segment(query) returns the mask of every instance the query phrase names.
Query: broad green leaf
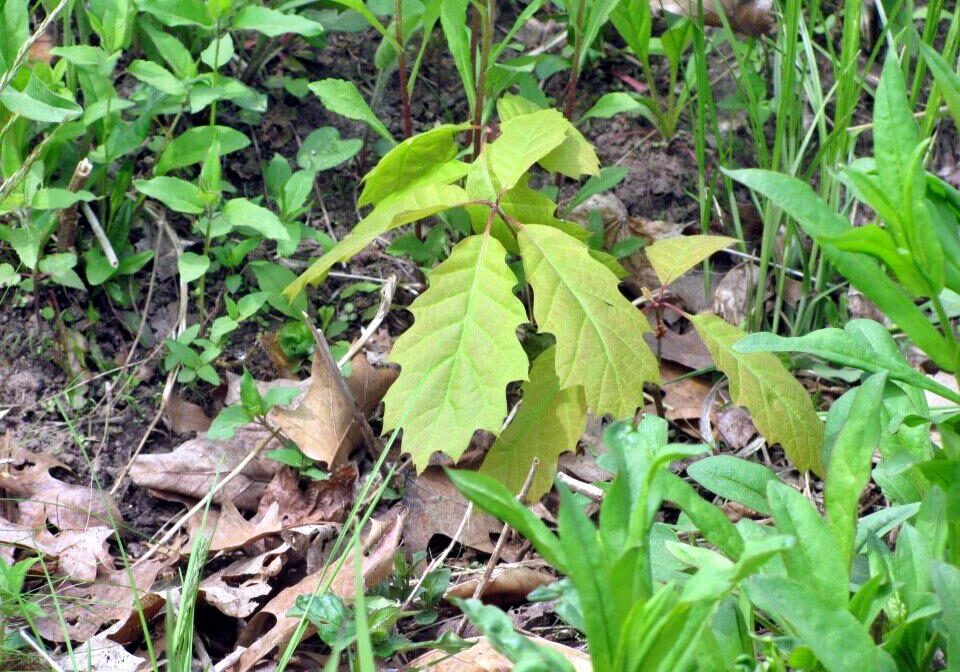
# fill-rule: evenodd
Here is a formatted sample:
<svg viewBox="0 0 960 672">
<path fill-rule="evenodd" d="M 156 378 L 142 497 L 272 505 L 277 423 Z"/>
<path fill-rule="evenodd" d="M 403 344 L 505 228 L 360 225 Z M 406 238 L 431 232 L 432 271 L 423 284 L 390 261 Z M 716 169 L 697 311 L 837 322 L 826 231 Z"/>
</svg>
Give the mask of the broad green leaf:
<svg viewBox="0 0 960 672">
<path fill-rule="evenodd" d="M 141 29 L 153 44 L 159 54 L 169 66 L 177 78 L 182 81 L 191 79 L 197 75 L 197 69 L 195 60 L 188 49 L 169 31 L 157 29 L 151 20 L 145 20 L 139 24 Z"/>
<path fill-rule="evenodd" d="M 250 144 L 249 138 L 242 133 L 232 128 L 223 126 L 200 126 L 187 130 L 168 144 L 158 159 L 155 170 L 156 175 L 163 175 L 172 170 L 200 163 L 206 158 L 210 146 L 218 142 L 221 156 L 243 149 Z"/>
<path fill-rule="evenodd" d="M 846 609 L 849 594 L 848 567 L 827 525 L 813 504 L 801 493 L 777 479 L 767 483 L 766 498 L 770 505 L 777 531 L 795 537 L 797 544 L 782 556 L 789 577 L 817 591 L 824 602 L 838 609 Z"/>
<path fill-rule="evenodd" d="M 649 46 L 652 24 L 651 10 L 649 0 L 621 0 L 610 16 L 612 23 L 629 48 L 633 51 L 635 55 L 646 61 L 649 51 Z"/>
<path fill-rule="evenodd" d="M 358 200 L 358 206 L 374 205 L 393 193 L 406 187 L 416 180 L 420 180 L 436 170 L 442 164 L 446 164 L 455 158 L 458 151 L 457 134 L 470 128 L 469 124 L 445 124 L 408 138 L 391 149 L 363 179 L 364 187 Z"/>
<path fill-rule="evenodd" d="M 313 82 L 309 85 L 310 90 L 318 97 L 326 108 L 332 112 L 348 118 L 366 123 L 379 135 L 390 142 L 394 142 L 393 136 L 372 110 L 367 103 L 353 82 L 339 79 L 326 79 Z"/>
<path fill-rule="evenodd" d="M 233 58 L 235 51 L 233 40 L 229 33 L 225 33 L 218 37 L 215 37 L 205 49 L 200 53 L 200 60 L 213 70 L 218 70 L 225 65 Z"/>
<path fill-rule="evenodd" d="M 196 0 L 137 0 L 137 8 L 154 16 L 163 24 L 171 27 L 184 26 L 195 26 L 203 28 L 209 28 L 213 25 L 204 3 Z"/>
<path fill-rule="evenodd" d="M 0 59 L 0 72 L 4 72 L 13 67 L 16 56 L 22 45 L 28 40 L 30 33 L 30 3 L 26 0 L 6 0 L 0 9 Z"/>
<path fill-rule="evenodd" d="M 620 114 L 642 113 L 647 108 L 628 92 L 609 92 L 600 97 L 594 105 L 579 118 L 578 124 L 593 118 L 608 119 Z"/>
<path fill-rule="evenodd" d="M 657 240 L 651 245 L 645 248 L 645 253 L 663 286 L 669 285 L 689 270 L 715 253 L 737 243 L 735 239 L 721 236 L 701 235 L 691 235 L 689 236 L 679 236 Z"/>
<path fill-rule="evenodd" d="M 898 669 L 889 654 L 875 644 L 867 629 L 849 611 L 837 609 L 801 584 L 787 578 L 768 576 L 753 576 L 746 581 L 746 593 L 750 600 L 759 608 L 771 614 L 798 638 L 799 643 L 809 648 L 828 672 L 860 672 L 867 670 L 882 672 L 894 672 Z"/>
<path fill-rule="evenodd" d="M 415 319 L 413 326 L 396 340 L 389 360 L 400 365 L 401 374 L 385 395 L 384 432 L 403 427 L 403 449 L 412 455 L 418 470 L 426 467 L 432 454 L 439 451 L 457 460 L 466 449 L 476 429 L 498 433 L 507 413 L 506 384 L 527 378 L 527 358 L 516 336 L 516 328 L 527 320 L 523 305 L 512 292 L 516 279 L 506 263 L 506 251 L 498 241 L 488 235 L 469 237 L 456 246 L 448 259 L 429 273 L 430 286 L 409 308 Z"/>
<path fill-rule="evenodd" d="M 89 67 L 96 68 L 98 72 L 104 76 L 110 76 L 121 54 L 119 52 L 111 55 L 101 48 L 87 45 L 57 46 L 50 50 L 51 55 L 61 58 L 78 67 Z"/>
<path fill-rule="evenodd" d="M 723 511 L 707 502 L 685 481 L 671 472 L 664 472 L 661 477 L 664 499 L 672 502 L 691 519 L 698 530 L 709 542 L 730 558 L 737 559 L 743 551 L 744 545 L 742 537 Z"/>
<path fill-rule="evenodd" d="M 204 202 L 199 189 L 196 185 L 178 178 L 165 176 L 160 176 L 147 180 L 135 180 L 134 184 L 138 191 L 161 202 L 173 211 L 189 214 L 201 214 L 204 210 Z"/>
<path fill-rule="evenodd" d="M 323 127 L 313 131 L 305 138 L 297 155 L 297 163 L 302 169 L 314 172 L 319 172 L 331 169 L 345 162 L 357 154 L 364 143 L 360 138 L 341 139 L 339 131 L 332 127 Z"/>
<path fill-rule="evenodd" d="M 468 109 L 474 109 L 476 98 L 476 86 L 474 80 L 474 67 L 472 53 L 471 35 L 467 15 L 469 2 L 465 0 L 444 0 L 441 4 L 440 23 L 447 43 L 448 49 L 454 60 L 454 65 L 460 77 L 463 89 L 467 97 Z"/>
<path fill-rule="evenodd" d="M 467 190 L 473 197 L 494 199 L 517 184 L 532 166 L 558 147 L 567 139 L 567 132 L 571 125 L 558 110 L 548 109 L 512 118 L 501 124 L 501 135 L 494 141 L 486 145 L 477 160 L 472 163 L 467 178 Z"/>
<path fill-rule="evenodd" d="M 178 269 L 182 280 L 187 283 L 190 283 L 204 275 L 210 266 L 210 260 L 208 256 L 189 252 L 183 252 L 178 259 Z"/>
<path fill-rule="evenodd" d="M 849 415 L 838 435 L 831 452 L 826 474 L 824 493 L 824 507 L 828 524 L 833 534 L 835 546 L 840 550 L 846 565 L 851 563 L 858 518 L 860 497 L 870 478 L 873 454 L 879 444 L 881 427 L 880 414 L 884 387 L 887 379 L 885 372 L 873 375 L 860 387 L 851 407 Z"/>
<path fill-rule="evenodd" d="M 558 458 L 562 452 L 575 450 L 584 430 L 586 419 L 586 404 L 580 386 L 561 388 L 555 369 L 555 347 L 551 347 L 539 355 L 530 368 L 529 381 L 522 386 L 522 402 L 513 420 L 497 438 L 485 459 L 480 471 L 497 479 L 511 491 L 520 492 L 534 458 L 540 461 L 529 492 L 528 501 L 539 501 L 551 488 L 556 471 Z"/>
<path fill-rule="evenodd" d="M 252 422 L 253 418 L 246 413 L 241 405 L 232 405 L 224 408 L 213 420 L 210 427 L 205 434 L 208 439 L 226 441 L 232 439 L 239 428 Z"/>
<path fill-rule="evenodd" d="M 553 173 L 559 173 L 573 179 L 578 179 L 583 175 L 589 175 L 594 176 L 599 174 L 600 166 L 599 159 L 594 148 L 588 140 L 572 124 L 567 127 L 565 140 L 556 148 L 540 159 L 539 164 L 546 170 Z"/>
<path fill-rule="evenodd" d="M 568 577 L 576 589 L 582 606 L 586 634 L 590 642 L 591 660 L 597 670 L 613 670 L 612 664 L 616 653 L 620 630 L 627 615 L 620 607 L 624 601 L 613 599 L 614 591 L 628 589 L 613 584 L 608 561 L 595 526 L 577 501 L 566 487 L 558 485 L 561 502 L 558 517 L 558 531 L 568 566 Z"/>
<path fill-rule="evenodd" d="M 765 466 L 729 455 L 715 455 L 694 462 L 687 469 L 687 474 L 702 486 L 723 498 L 737 502 L 761 514 L 768 515 L 772 512 L 766 496 L 768 483 L 779 480 L 774 472 Z"/>
<path fill-rule="evenodd" d="M 899 352 L 888 331 L 880 324 L 868 319 L 856 319 L 848 322 L 842 330 L 837 328 L 826 328 L 798 337 L 783 337 L 765 332 L 752 334 L 737 343 L 734 350 L 744 353 L 769 352 L 802 352 L 823 358 L 833 363 L 873 373 L 887 372 L 890 378 L 919 388 L 929 390 L 960 405 L 960 394 L 911 367 Z M 893 344 L 892 352 L 889 345 Z"/>
<path fill-rule="evenodd" d="M 562 387 L 581 385 L 584 389 L 588 407 L 599 415 L 610 413 L 617 418 L 629 417 L 643 402 L 643 385 L 647 382 L 659 383 L 659 368 L 642 335 L 651 329 L 646 318 L 620 294 L 617 279 L 611 271 L 591 257 L 585 244 L 552 227 L 540 225 L 527 225 L 522 228 L 518 237 L 526 276 L 534 291 L 534 312 L 539 330 L 555 334 L 557 342 L 556 351 L 557 373 Z"/>
<path fill-rule="evenodd" d="M 904 187 L 908 181 L 920 182 L 917 188 L 921 195 L 925 188 L 925 177 L 922 171 L 911 171 L 913 153 L 918 143 L 918 127 L 908 101 L 902 70 L 895 53 L 891 52 L 887 56 L 876 93 L 873 115 L 873 137 L 876 166 L 882 190 L 902 212 L 911 205 L 902 199 Z"/>
<path fill-rule="evenodd" d="M 90 202 L 97 199 L 90 191 L 81 190 L 74 192 L 67 189 L 59 188 L 39 188 L 35 194 L 31 203 L 31 207 L 36 210 L 57 210 L 71 206 L 79 202 Z"/>
<path fill-rule="evenodd" d="M 769 444 L 779 443 L 799 470 L 810 470 L 822 475 L 821 450 L 823 434 L 823 423 L 818 417 L 808 393 L 776 357 L 767 353 L 745 353 L 734 350 L 733 346 L 745 336 L 744 332 L 712 314 L 702 314 L 689 317 L 719 369 L 728 376 L 732 402 L 748 409 L 754 422 Z"/>
<path fill-rule="evenodd" d="M 288 14 L 266 7 L 255 5 L 245 5 L 234 18 L 232 22 L 232 28 L 238 30 L 253 30 L 271 37 L 276 37 L 288 33 L 292 33 L 307 37 L 317 36 L 324 32 L 323 26 L 319 23 L 300 15 Z"/>
<path fill-rule="evenodd" d="M 540 105 L 517 94 L 507 93 L 497 100 L 496 105 L 499 118 L 502 123 L 507 121 L 515 117 L 533 113 L 543 109 Z"/>
<path fill-rule="evenodd" d="M 81 107 L 72 100 L 55 94 L 38 78 L 31 72 L 28 80 L 22 91 L 17 90 L 10 85 L 0 93 L 0 101 L 9 111 L 31 120 L 50 123 L 58 123 L 75 119 L 81 115 L 83 111 Z"/>
<path fill-rule="evenodd" d="M 372 11 L 368 8 L 363 0 L 333 0 L 338 4 L 353 10 L 361 15 L 365 21 L 379 33 L 386 40 L 394 47 L 399 47 L 394 36 L 387 30 Z"/>
<path fill-rule="evenodd" d="M 826 236 L 839 235 L 853 227 L 848 220 L 830 209 L 826 202 L 817 195 L 808 184 L 796 178 L 769 171 L 749 169 L 726 172 L 730 177 L 765 196 L 795 219 L 804 231 L 823 246 L 824 253 L 837 270 L 899 326 L 944 370 L 952 371 L 956 365 L 954 354 L 944 338 L 931 323 L 927 316 L 917 307 L 912 296 L 889 278 L 877 262 L 867 255 L 844 252 L 821 240 Z"/>
<path fill-rule="evenodd" d="M 565 554 L 558 538 L 539 517 L 517 500 L 516 493 L 510 493 L 503 484 L 487 475 L 467 470 L 446 470 L 450 480 L 461 494 L 481 509 L 505 522 L 531 542 L 539 554 L 559 572 L 568 573 Z"/>
<path fill-rule="evenodd" d="M 960 76 L 952 66 L 931 46 L 923 42 L 919 45 L 920 51 L 930 70 L 953 118 L 956 125 L 960 128 Z"/>
<path fill-rule="evenodd" d="M 947 658 L 951 665 L 950 672 L 955 672 L 955 662 L 960 654 L 960 568 L 935 559 L 931 568 L 931 577 L 934 589 L 941 608 L 941 618 L 942 628 L 945 632 L 947 651 Z"/>
<path fill-rule="evenodd" d="M 276 215 L 271 211 L 244 198 L 236 198 L 227 202 L 222 209 L 222 215 L 233 227 L 245 227 L 254 230 L 269 239 L 279 241 L 288 241 L 291 237 Z"/>
<path fill-rule="evenodd" d="M 321 282 L 334 264 L 347 260 L 358 253 L 379 236 L 397 227 L 463 204 L 469 199 L 462 188 L 452 185 L 425 184 L 413 186 L 407 190 L 387 197 L 356 225 L 349 235 L 341 240 L 323 256 L 316 261 L 283 291 L 291 299 L 299 295 L 308 284 Z"/>
<path fill-rule="evenodd" d="M 177 77 L 164 67 L 151 61 L 136 59 L 128 65 L 128 71 L 137 79 L 171 96 L 184 96 L 187 92 L 187 88 Z"/>
</svg>

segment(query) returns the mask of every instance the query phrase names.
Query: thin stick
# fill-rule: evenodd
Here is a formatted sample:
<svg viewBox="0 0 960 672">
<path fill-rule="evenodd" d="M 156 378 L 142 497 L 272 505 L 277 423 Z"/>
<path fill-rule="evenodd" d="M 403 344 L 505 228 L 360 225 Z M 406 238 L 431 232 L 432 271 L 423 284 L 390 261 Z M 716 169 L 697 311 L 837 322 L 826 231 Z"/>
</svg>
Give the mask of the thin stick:
<svg viewBox="0 0 960 672">
<path fill-rule="evenodd" d="M 483 574 L 474 591 L 472 598 L 477 599 L 482 595 L 490 579 L 508 538 L 508 534 L 511 528 L 508 524 L 504 524 L 493 552 L 486 566 Z M 539 466 L 539 458 L 534 457 L 525 481 L 516 498 L 522 503 L 529 493 L 534 477 Z M 467 623 L 467 618 L 464 614 L 455 630 L 456 635 L 461 635 Z"/>
<path fill-rule="evenodd" d="M 597 487 L 588 483 L 576 479 L 563 472 L 558 472 L 557 476 L 557 480 L 562 483 L 575 493 L 580 494 L 590 499 L 596 503 L 601 502 L 604 496 L 604 491 Z"/>
<path fill-rule="evenodd" d="M 119 267 L 119 261 L 115 252 L 109 240 L 96 215 L 87 202 L 82 202 L 81 208 L 85 215 L 89 224 L 95 235 L 105 255 L 110 266 L 115 269 Z"/>
<path fill-rule="evenodd" d="M 62 252 L 71 250 L 74 246 L 77 223 L 79 218 L 76 204 L 60 210 L 57 239 L 58 249 Z M 68 191 L 75 193 L 83 188 L 93 169 L 93 164 L 85 157 L 76 166 L 68 186 Z"/>
<path fill-rule="evenodd" d="M 337 363 L 338 367 L 342 367 L 354 357 L 373 334 L 383 321 L 388 313 L 391 305 L 397 284 L 397 276 L 391 275 L 387 280 L 382 290 L 381 301 L 376 314 L 367 326 L 362 330 L 360 335 L 356 341 L 352 344 L 346 353 Z"/>
<path fill-rule="evenodd" d="M 25 626 L 19 630 L 19 635 L 36 653 L 55 672 L 64 672 L 63 668 L 54 661 L 49 655 L 30 635 Z"/>
<path fill-rule="evenodd" d="M 267 437 L 254 447 L 240 463 L 226 476 L 212 487 L 209 492 L 179 519 L 163 536 L 157 543 L 134 563 L 133 567 L 138 566 L 154 555 L 159 548 L 166 545 L 192 517 L 209 506 L 213 499 L 223 488 L 240 474 L 279 433 L 278 429 L 271 429 Z"/>
</svg>

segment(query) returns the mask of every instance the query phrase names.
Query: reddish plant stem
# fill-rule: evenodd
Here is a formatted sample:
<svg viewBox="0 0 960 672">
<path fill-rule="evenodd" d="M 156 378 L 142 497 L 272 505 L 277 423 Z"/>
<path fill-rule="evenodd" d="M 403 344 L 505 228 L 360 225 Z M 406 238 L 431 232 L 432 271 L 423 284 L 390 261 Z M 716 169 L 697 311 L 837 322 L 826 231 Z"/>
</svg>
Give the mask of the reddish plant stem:
<svg viewBox="0 0 960 672">
<path fill-rule="evenodd" d="M 564 114 L 568 120 L 572 121 L 572 117 L 575 104 L 575 94 L 580 74 L 580 60 L 583 47 L 583 34 L 585 7 L 586 3 L 585 0 L 579 0 L 575 22 L 575 37 L 570 76 L 565 92 L 565 97 Z"/>
<path fill-rule="evenodd" d="M 401 94 L 401 100 L 404 138 L 408 138 L 412 136 L 412 119 L 410 105 L 410 98 L 407 86 L 407 78 L 403 31 L 402 0 L 396 0 L 395 7 L 396 40 L 398 45 L 397 52 L 397 61 Z"/>
<path fill-rule="evenodd" d="M 480 64 L 477 79 L 473 123 L 475 127 L 473 139 L 473 151 L 474 161 L 478 157 L 481 150 L 484 130 L 482 126 L 482 122 L 484 99 L 484 92 L 487 70 L 489 66 L 489 57 L 492 45 L 493 22 L 495 6 L 494 0 L 486 0 L 480 17 L 481 31 L 481 43 L 479 49 Z"/>
</svg>

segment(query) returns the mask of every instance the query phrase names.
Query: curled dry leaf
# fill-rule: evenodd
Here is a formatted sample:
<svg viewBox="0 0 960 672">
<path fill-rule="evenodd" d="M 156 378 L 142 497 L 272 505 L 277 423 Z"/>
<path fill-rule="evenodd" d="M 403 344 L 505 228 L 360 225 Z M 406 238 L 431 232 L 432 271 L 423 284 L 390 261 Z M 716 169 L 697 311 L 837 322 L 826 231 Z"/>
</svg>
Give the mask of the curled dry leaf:
<svg viewBox="0 0 960 672">
<path fill-rule="evenodd" d="M 112 628 L 95 636 L 73 649 L 72 655 L 66 654 L 60 657 L 57 661 L 63 670 L 81 669 L 85 672 L 136 672 L 146 663 L 145 659 L 130 653 L 120 644 L 110 638 Z"/>
<path fill-rule="evenodd" d="M 713 310 L 728 322 L 735 325 L 742 324 L 745 319 L 748 308 L 748 302 L 753 295 L 758 280 L 759 272 L 756 266 L 752 263 L 744 263 L 736 266 L 726 273 L 723 279 L 716 288 L 713 295 Z"/>
<path fill-rule="evenodd" d="M 223 477 L 241 462 L 266 436 L 266 430 L 256 426 L 240 428 L 230 441 L 215 441 L 202 436 L 186 441 L 170 453 L 139 455 L 131 464 L 130 477 L 136 485 L 150 489 L 161 497 L 166 493 L 200 499 L 207 494 L 217 479 Z M 231 502 L 240 510 L 256 511 L 267 486 L 281 468 L 280 464 L 261 453 L 246 469 L 223 488 L 214 498 L 216 503 Z M 279 440 L 268 445 L 267 450 L 282 447 Z"/>
<path fill-rule="evenodd" d="M 141 626 L 135 612 L 134 589 L 145 606 L 149 592 L 158 574 L 166 564 L 160 561 L 150 561 L 126 569 L 110 570 L 100 567 L 96 579 L 92 582 L 78 582 L 65 584 L 57 590 L 59 605 L 67 631 L 62 628 L 58 614 L 50 614 L 37 620 L 38 632 L 46 639 L 60 643 L 68 639 L 83 642 L 94 636 L 104 624 L 120 621 L 124 624 L 110 637 L 115 641 L 122 641 L 122 635 L 129 636 Z"/>
<path fill-rule="evenodd" d="M 729 447 L 735 450 L 739 450 L 745 447 L 756 434 L 757 430 L 747 411 L 741 407 L 731 406 L 717 411 L 715 419 L 715 426 L 720 436 Z"/>
<path fill-rule="evenodd" d="M 405 546 L 410 553 L 426 550 L 434 535 L 440 535 L 452 540 L 460 526 L 467 508 L 467 502 L 446 476 L 441 467 L 431 466 L 417 476 L 407 475 L 405 483 L 405 494 L 403 502 L 409 511 L 408 518 L 410 522 L 405 537 Z M 502 529 L 502 523 L 474 507 L 471 517 L 460 536 L 459 543 L 485 553 L 492 553 L 497 537 Z"/>
<path fill-rule="evenodd" d="M 300 489 L 296 473 L 291 469 L 281 469 L 264 491 L 260 504 L 261 511 L 275 503 L 279 507 L 281 523 L 285 529 L 296 526 L 328 522 L 338 522 L 342 520 L 352 502 L 358 476 L 356 467 L 348 464 L 340 467 L 330 474 L 329 479 L 322 481 L 311 481 L 304 490 Z"/>
<path fill-rule="evenodd" d="M 409 663 L 405 669 L 412 671 L 419 670 L 434 672 L 509 672 L 514 669 L 512 663 L 500 654 L 496 652 L 485 637 L 475 638 L 475 645 L 469 649 L 452 655 L 442 651 L 428 652 Z M 531 640 L 540 645 L 547 646 L 561 653 L 573 666 L 577 672 L 593 672 L 589 656 L 584 652 L 542 638 L 534 637 Z"/>
<path fill-rule="evenodd" d="M 712 367 L 714 363 L 712 358 L 702 339 L 696 331 L 692 329 L 682 334 L 678 333 L 672 330 L 667 330 L 659 342 L 659 351 L 661 358 L 694 370 Z M 652 350 L 657 353 L 657 340 L 653 334 L 647 334 L 646 339 Z"/>
<path fill-rule="evenodd" d="M 774 31 L 775 25 L 772 0 L 703 0 L 704 21 L 707 25 L 724 26 L 719 12 L 723 12 L 732 29 L 745 35 L 758 36 L 770 34 Z M 696 17 L 698 12 L 698 0 L 650 0 L 650 8 L 671 13 Z"/>
<path fill-rule="evenodd" d="M 502 565 L 495 568 L 479 597 L 485 602 L 503 605 L 514 605 L 524 602 L 528 594 L 538 587 L 551 584 L 556 581 L 556 577 L 545 572 L 521 565 Z M 477 576 L 450 587 L 444 594 L 445 599 L 457 598 L 466 599 L 472 598 L 481 578 Z"/>
<path fill-rule="evenodd" d="M 246 647 L 233 672 L 247 672 L 272 651 L 287 642 L 300 622 L 299 618 L 285 615 L 293 607 L 298 596 L 314 594 L 330 576 L 323 570 L 306 577 L 298 583 L 283 590 L 254 615 L 240 635 L 239 644 Z M 386 529 L 376 526 L 371 529 L 383 533 L 379 540 L 368 539 L 365 545 L 372 544 L 372 550 L 362 558 L 362 573 L 364 584 L 368 589 L 387 578 L 392 570 L 394 554 L 399 546 L 404 525 L 405 513 L 401 511 Z M 347 557 L 340 571 L 330 582 L 330 591 L 346 600 L 351 599 L 355 591 L 354 560 Z M 272 627 L 266 628 L 271 621 Z"/>
<path fill-rule="evenodd" d="M 236 561 L 203 580 L 200 585 L 200 590 L 206 602 L 228 616 L 239 618 L 247 618 L 259 607 L 258 599 L 267 595 L 272 591 L 268 580 L 278 575 L 284 565 L 290 546 L 284 543 L 279 546 L 251 558 L 244 558 Z"/>
</svg>

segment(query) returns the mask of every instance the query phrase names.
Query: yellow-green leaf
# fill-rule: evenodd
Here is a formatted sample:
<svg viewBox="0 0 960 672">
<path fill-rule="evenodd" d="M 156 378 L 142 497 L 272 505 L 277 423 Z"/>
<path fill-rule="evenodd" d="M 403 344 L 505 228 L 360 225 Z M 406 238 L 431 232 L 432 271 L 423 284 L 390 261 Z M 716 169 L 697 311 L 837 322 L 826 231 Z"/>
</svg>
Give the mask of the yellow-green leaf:
<svg viewBox="0 0 960 672">
<path fill-rule="evenodd" d="M 486 145 L 477 160 L 473 162 L 467 176 L 467 190 L 473 198 L 494 199 L 517 184 L 530 168 L 566 140 L 570 122 L 556 109 L 547 109 L 515 117 L 501 124 L 501 135 L 494 141 Z"/>
<path fill-rule="evenodd" d="M 517 338 L 516 328 L 527 319 L 523 305 L 512 293 L 516 278 L 506 263 L 506 250 L 491 235 L 469 237 L 458 244 L 447 259 L 430 273 L 430 288 L 410 306 L 416 322 L 395 343 L 390 359 L 401 366 L 401 373 L 385 397 L 384 432 L 403 427 L 403 449 L 411 454 L 418 469 L 425 469 L 432 453 L 440 451 L 455 459 L 460 458 L 477 428 L 498 433 L 507 412 L 505 388 L 507 383 L 527 378 L 527 357 Z"/>
<path fill-rule="evenodd" d="M 775 355 L 767 353 L 741 353 L 733 350 L 733 346 L 747 334 L 713 314 L 702 314 L 689 317 L 719 369 L 728 376 L 732 401 L 750 411 L 754 423 L 769 444 L 780 443 L 789 458 L 800 470 L 811 470 L 822 476 L 821 450 L 823 435 L 823 423 L 818 417 L 809 395 Z"/>
<path fill-rule="evenodd" d="M 344 238 L 314 263 L 292 283 L 284 289 L 285 296 L 292 301 L 309 284 L 316 284 L 323 280 L 333 265 L 353 257 L 384 232 L 462 204 L 469 199 L 463 189 L 454 185 L 428 184 L 409 189 L 386 198 L 378 205 Z"/>
<path fill-rule="evenodd" d="M 540 165 L 546 170 L 564 175 L 571 178 L 577 179 L 583 175 L 598 175 L 600 168 L 599 159 L 593 146 L 571 123 L 567 129 L 566 138 L 560 145 L 539 161 Z"/>
<path fill-rule="evenodd" d="M 564 452 L 574 450 L 584 430 L 587 410 L 583 389 L 579 386 L 562 388 L 555 369 L 555 347 L 551 347 L 537 357 L 531 366 L 529 381 L 522 386 L 522 402 L 513 420 L 496 440 L 486 457 L 480 471 L 500 481 L 512 492 L 520 492 L 535 457 L 540 460 L 527 500 L 534 503 L 550 490 L 556 472 L 558 457 Z"/>
<path fill-rule="evenodd" d="M 562 387 L 583 386 L 588 407 L 598 414 L 609 413 L 618 418 L 630 416 L 643 401 L 644 382 L 659 382 L 659 367 L 642 335 L 651 329 L 643 314 L 619 293 L 617 278 L 607 267 L 591 256 L 585 244 L 552 227 L 540 225 L 526 225 L 518 235 L 526 276 L 534 291 L 534 312 L 539 329 L 556 335 L 556 369 Z"/>
<path fill-rule="evenodd" d="M 692 235 L 690 236 L 680 236 L 658 240 L 644 250 L 662 285 L 667 285 L 716 252 L 726 248 L 738 241 L 728 237 L 704 235 Z"/>
<path fill-rule="evenodd" d="M 422 178 L 437 168 L 439 164 L 443 164 L 454 159 L 458 151 L 456 134 L 470 128 L 470 124 L 446 124 L 419 134 L 405 140 L 391 149 L 363 179 L 364 188 L 358 201 L 359 206 L 377 203 L 396 191 L 406 188 L 411 182 Z"/>
</svg>

